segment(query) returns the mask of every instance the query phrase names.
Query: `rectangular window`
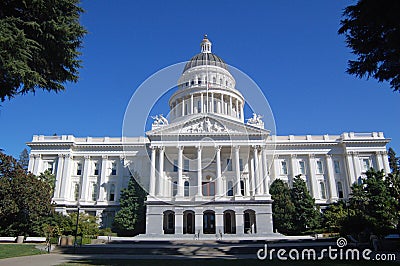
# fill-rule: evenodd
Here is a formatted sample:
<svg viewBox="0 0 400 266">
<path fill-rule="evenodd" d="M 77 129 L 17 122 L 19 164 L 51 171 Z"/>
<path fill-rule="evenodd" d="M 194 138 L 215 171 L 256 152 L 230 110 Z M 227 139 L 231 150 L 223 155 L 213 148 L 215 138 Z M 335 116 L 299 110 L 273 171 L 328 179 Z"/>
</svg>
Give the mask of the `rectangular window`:
<svg viewBox="0 0 400 266">
<path fill-rule="evenodd" d="M 243 171 L 244 167 L 243 166 L 243 160 L 241 159 L 239 159 L 239 163 L 240 171 Z"/>
<path fill-rule="evenodd" d="M 369 170 L 371 166 L 370 167 L 370 163 L 369 159 L 365 158 L 366 159 L 362 159 L 362 162 L 364 171 L 368 171 Z"/>
<path fill-rule="evenodd" d="M 214 196 L 215 194 L 215 183 L 213 182 L 203 182 L 202 184 L 203 192 L 203 196 Z"/>
<path fill-rule="evenodd" d="M 288 174 L 287 165 L 286 161 L 282 161 L 281 164 L 281 173 L 282 175 L 286 175 Z"/>
<path fill-rule="evenodd" d="M 335 173 L 340 173 L 340 162 L 336 160 L 334 162 L 334 167 Z"/>
<path fill-rule="evenodd" d="M 98 163 L 94 163 L 94 175 L 98 175 L 99 173 L 99 167 Z"/>
<path fill-rule="evenodd" d="M 317 163 L 317 173 L 319 174 L 323 174 L 323 168 L 322 161 L 317 160 L 319 161 L 315 162 Z"/>
<path fill-rule="evenodd" d="M 230 158 L 228 158 L 227 161 L 227 171 L 232 171 L 232 162 Z"/>
<path fill-rule="evenodd" d="M 199 113 L 203 112 L 202 111 L 201 101 L 199 101 L 197 102 L 198 108 L 197 106 L 198 112 Z"/>
<path fill-rule="evenodd" d="M 112 164 L 111 175 L 115 176 L 117 173 L 117 166 L 116 162 L 113 162 Z"/>
<path fill-rule="evenodd" d="M 305 168 L 305 162 L 303 161 L 299 161 L 299 166 L 300 172 L 301 174 L 305 174 L 306 173 Z"/>
<path fill-rule="evenodd" d="M 185 172 L 189 172 L 190 171 L 189 164 L 189 160 L 188 159 L 184 159 L 184 167 L 183 167 Z"/>
<path fill-rule="evenodd" d="M 92 201 L 96 201 L 97 199 L 97 184 L 95 183 L 93 183 L 92 188 Z"/>
<path fill-rule="evenodd" d="M 76 175 L 81 175 L 82 173 L 82 164 L 81 163 L 77 163 L 76 166 Z"/>
<path fill-rule="evenodd" d="M 178 191 L 178 182 L 176 181 L 174 181 L 172 186 L 173 194 L 172 192 L 173 196 L 176 196 Z"/>
<path fill-rule="evenodd" d="M 51 171 L 49 172 L 53 173 L 54 167 L 53 168 L 54 162 L 50 161 L 47 161 L 46 164 L 46 170 Z"/>
<path fill-rule="evenodd" d="M 78 183 L 76 183 L 74 189 L 74 197 L 75 201 L 78 201 L 79 200 L 80 192 L 80 187 Z"/>
<path fill-rule="evenodd" d="M 109 201 L 115 201 L 115 185 L 113 184 L 111 184 L 109 196 Z"/>
<path fill-rule="evenodd" d="M 175 160 L 173 162 L 173 172 L 178 172 L 178 162 L 179 161 Z"/>
<path fill-rule="evenodd" d="M 233 183 L 232 181 L 228 181 L 227 184 L 227 196 L 233 196 Z"/>
</svg>

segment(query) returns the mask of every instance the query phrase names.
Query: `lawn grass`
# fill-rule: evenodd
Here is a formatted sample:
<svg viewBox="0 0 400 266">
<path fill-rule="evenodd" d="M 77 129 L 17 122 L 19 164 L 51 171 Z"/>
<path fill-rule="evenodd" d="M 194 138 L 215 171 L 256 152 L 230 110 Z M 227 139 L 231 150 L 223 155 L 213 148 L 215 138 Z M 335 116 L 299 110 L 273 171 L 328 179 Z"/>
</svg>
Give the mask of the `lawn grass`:
<svg viewBox="0 0 400 266">
<path fill-rule="evenodd" d="M 26 256 L 36 255 L 40 254 L 44 254 L 45 252 L 38 249 L 36 249 L 34 244 L 0 244 L 0 259 L 15 257 Z"/>
</svg>

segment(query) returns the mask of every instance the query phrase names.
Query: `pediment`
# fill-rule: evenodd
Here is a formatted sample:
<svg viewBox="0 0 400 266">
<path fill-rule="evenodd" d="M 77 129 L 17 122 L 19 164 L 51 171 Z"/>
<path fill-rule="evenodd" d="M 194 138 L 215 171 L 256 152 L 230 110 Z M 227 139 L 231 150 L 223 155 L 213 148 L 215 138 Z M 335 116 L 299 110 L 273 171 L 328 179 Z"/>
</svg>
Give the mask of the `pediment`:
<svg viewBox="0 0 400 266">
<path fill-rule="evenodd" d="M 146 132 L 146 135 L 151 136 L 162 135 L 166 136 L 167 135 L 198 135 L 202 136 L 213 135 L 240 135 L 245 134 L 268 135 L 269 131 L 264 129 L 257 128 L 234 120 L 219 116 L 211 114 L 196 114 L 198 115 L 189 116 L 185 119 L 171 124 L 166 125 L 150 131 Z"/>
</svg>

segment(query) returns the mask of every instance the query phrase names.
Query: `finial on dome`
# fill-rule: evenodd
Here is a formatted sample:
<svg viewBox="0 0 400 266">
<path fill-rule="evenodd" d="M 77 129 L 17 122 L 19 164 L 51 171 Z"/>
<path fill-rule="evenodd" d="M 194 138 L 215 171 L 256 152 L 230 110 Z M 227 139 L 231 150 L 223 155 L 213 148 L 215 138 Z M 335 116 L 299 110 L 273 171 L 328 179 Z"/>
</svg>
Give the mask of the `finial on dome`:
<svg viewBox="0 0 400 266">
<path fill-rule="evenodd" d="M 211 53 L 211 45 L 212 45 L 207 36 L 207 34 L 205 34 L 201 43 L 201 52 L 204 53 Z"/>
</svg>

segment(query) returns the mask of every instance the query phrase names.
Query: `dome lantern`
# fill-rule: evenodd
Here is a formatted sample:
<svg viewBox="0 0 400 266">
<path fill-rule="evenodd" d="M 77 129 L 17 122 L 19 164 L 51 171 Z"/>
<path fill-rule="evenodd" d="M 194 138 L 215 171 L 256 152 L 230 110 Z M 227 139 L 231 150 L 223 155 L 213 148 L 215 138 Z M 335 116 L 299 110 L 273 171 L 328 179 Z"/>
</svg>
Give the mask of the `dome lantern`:
<svg viewBox="0 0 400 266">
<path fill-rule="evenodd" d="M 208 39 L 207 35 L 205 34 L 203 39 L 201 43 L 201 52 L 204 53 L 211 53 L 211 46 L 212 44 Z"/>
</svg>

